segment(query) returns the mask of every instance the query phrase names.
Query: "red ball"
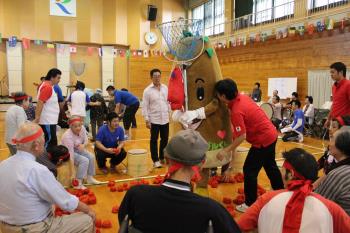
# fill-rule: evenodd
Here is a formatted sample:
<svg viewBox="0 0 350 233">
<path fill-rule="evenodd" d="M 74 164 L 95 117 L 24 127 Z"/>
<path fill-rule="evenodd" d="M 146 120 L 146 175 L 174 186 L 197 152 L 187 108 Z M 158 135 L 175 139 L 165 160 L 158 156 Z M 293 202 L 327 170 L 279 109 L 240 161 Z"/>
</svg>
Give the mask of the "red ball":
<svg viewBox="0 0 350 233">
<path fill-rule="evenodd" d="M 77 179 L 73 179 L 72 182 L 72 186 L 75 187 L 79 185 L 79 181 Z"/>
<path fill-rule="evenodd" d="M 112 213 L 118 213 L 119 209 L 119 207 L 120 206 L 116 205 L 112 207 Z"/>
<path fill-rule="evenodd" d="M 226 204 L 231 204 L 232 203 L 232 199 L 228 197 L 223 197 L 223 203 Z"/>
<path fill-rule="evenodd" d="M 112 192 L 116 192 L 117 190 L 115 186 L 111 187 L 110 188 L 111 193 Z"/>
<path fill-rule="evenodd" d="M 104 220 L 102 223 L 102 228 L 111 228 L 112 226 L 111 221 L 109 220 Z"/>
<path fill-rule="evenodd" d="M 96 219 L 95 224 L 95 225 L 97 228 L 101 228 L 102 226 L 102 220 L 100 219 Z"/>
</svg>

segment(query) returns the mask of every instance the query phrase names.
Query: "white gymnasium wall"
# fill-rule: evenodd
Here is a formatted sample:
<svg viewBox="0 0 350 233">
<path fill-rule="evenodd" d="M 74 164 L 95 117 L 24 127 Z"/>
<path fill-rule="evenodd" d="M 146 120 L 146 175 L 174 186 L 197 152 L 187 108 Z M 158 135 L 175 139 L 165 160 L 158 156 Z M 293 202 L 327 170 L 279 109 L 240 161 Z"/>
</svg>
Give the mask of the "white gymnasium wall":
<svg viewBox="0 0 350 233">
<path fill-rule="evenodd" d="M 57 68 L 62 72 L 61 79 L 59 85 L 60 86 L 62 90 L 62 94 L 65 96 L 67 92 L 67 85 L 70 85 L 70 45 L 68 44 L 56 44 L 56 50 Z"/>
<path fill-rule="evenodd" d="M 10 47 L 8 41 L 7 40 L 6 44 L 7 70 L 8 72 L 9 95 L 10 94 L 14 92 L 23 91 L 23 83 L 22 76 L 23 70 L 22 55 L 22 43 L 18 42 L 17 43 L 15 47 Z"/>
<path fill-rule="evenodd" d="M 112 46 L 102 46 L 102 85 L 103 95 L 108 95 L 108 92 L 107 94 L 106 89 L 109 85 L 113 85 L 114 87 L 114 50 L 113 52 L 114 47 Z"/>
</svg>

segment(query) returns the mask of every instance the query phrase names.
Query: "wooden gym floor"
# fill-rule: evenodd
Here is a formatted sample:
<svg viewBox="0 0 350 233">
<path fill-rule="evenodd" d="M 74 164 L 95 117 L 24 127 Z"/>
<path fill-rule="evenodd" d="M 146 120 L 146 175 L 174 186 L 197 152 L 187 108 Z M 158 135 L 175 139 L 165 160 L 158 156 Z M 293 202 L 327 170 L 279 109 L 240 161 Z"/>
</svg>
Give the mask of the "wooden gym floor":
<svg viewBox="0 0 350 233">
<path fill-rule="evenodd" d="M 95 193 L 97 200 L 97 204 L 90 206 L 97 212 L 97 218 L 105 220 L 111 220 L 112 224 L 112 228 L 108 229 L 102 229 L 101 232 L 115 232 L 119 227 L 117 220 L 117 214 L 113 214 L 111 211 L 113 206 L 121 203 L 125 192 L 110 192 L 106 184 L 102 185 L 88 187 Z M 284 142 L 278 139 L 276 151 L 276 159 L 279 165 L 281 164 L 281 153 L 286 150 L 296 147 L 303 148 L 314 155 L 318 158 L 323 154 L 323 143 L 321 140 L 305 137 L 304 143 Z M 140 148 L 149 150 L 149 131 L 145 126 L 142 116 L 138 112 L 137 117 L 137 129 L 131 129 L 132 135 L 131 140 L 126 141 L 126 150 Z M 243 186 L 243 184 L 220 184 L 217 189 L 209 188 L 206 190 L 199 190 L 200 195 L 206 195 L 222 203 L 222 199 L 224 196 L 234 198 L 237 194 L 237 189 Z M 0 161 L 6 159 L 9 153 L 6 145 L 4 141 L 5 133 L 4 121 L 5 113 L 0 111 Z M 97 170 L 97 174 L 95 178 L 101 181 L 120 180 L 131 178 L 130 176 L 122 173 L 125 166 L 121 165 L 117 168 L 120 172 L 116 174 L 103 175 Z M 235 160 L 234 172 L 242 171 L 242 167 L 246 156 L 246 152 L 236 153 Z M 258 183 L 266 189 L 270 189 L 269 181 L 263 169 L 259 175 Z M 160 174 L 165 174 L 167 168 L 155 169 L 152 170 L 152 162 L 149 155 L 147 167 L 148 166 L 150 170 L 150 176 L 154 176 Z M 59 179 L 62 183 L 67 184 L 67 167 L 63 165 L 59 170 Z M 93 151 L 93 144 L 89 142 L 88 149 L 89 151 Z M 243 147 L 249 148 L 249 144 L 245 142 L 242 146 Z M 170 130 L 170 136 L 174 133 Z M 58 135 L 63 134 L 60 131 Z"/>
</svg>

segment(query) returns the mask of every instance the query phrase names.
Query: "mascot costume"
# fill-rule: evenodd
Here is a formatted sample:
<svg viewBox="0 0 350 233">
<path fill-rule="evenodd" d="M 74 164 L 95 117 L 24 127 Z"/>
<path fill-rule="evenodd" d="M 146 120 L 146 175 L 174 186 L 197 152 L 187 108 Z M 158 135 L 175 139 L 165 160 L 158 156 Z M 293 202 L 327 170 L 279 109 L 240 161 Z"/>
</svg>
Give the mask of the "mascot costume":
<svg viewBox="0 0 350 233">
<path fill-rule="evenodd" d="M 227 169 L 232 158 L 231 153 L 226 155 L 223 160 L 219 160 L 215 157 L 221 149 L 232 143 L 232 135 L 229 110 L 226 105 L 220 102 L 215 96 L 214 89 L 216 82 L 222 79 L 220 67 L 216 53 L 208 37 L 199 37 L 195 38 L 190 32 L 183 32 L 183 37 L 176 48 L 178 54 L 183 54 L 190 48 L 195 57 L 189 62 L 175 66 L 171 74 L 168 87 L 168 100 L 173 111 L 172 119 L 176 122 L 180 122 L 183 128 L 191 128 L 197 130 L 207 141 L 209 145 L 209 149 L 206 156 L 206 160 L 203 165 L 202 174 L 202 179 L 197 185 L 200 187 L 206 187 L 208 181 L 210 169 L 213 168 L 222 167 L 222 171 Z"/>
</svg>

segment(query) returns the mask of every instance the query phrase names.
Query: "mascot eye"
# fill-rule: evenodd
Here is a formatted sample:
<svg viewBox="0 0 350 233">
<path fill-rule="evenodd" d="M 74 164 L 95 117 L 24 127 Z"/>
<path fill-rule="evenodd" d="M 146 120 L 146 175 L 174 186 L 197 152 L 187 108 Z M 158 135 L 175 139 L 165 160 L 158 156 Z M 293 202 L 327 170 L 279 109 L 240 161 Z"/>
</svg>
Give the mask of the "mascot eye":
<svg viewBox="0 0 350 233">
<path fill-rule="evenodd" d="M 203 86 L 204 84 L 204 80 L 201 78 L 197 78 L 195 81 L 197 87 L 196 91 L 197 99 L 200 101 L 204 100 L 205 94 L 204 88 Z"/>
<path fill-rule="evenodd" d="M 201 101 L 204 99 L 204 88 L 202 87 L 197 87 L 197 98 L 200 102 Z"/>
</svg>

